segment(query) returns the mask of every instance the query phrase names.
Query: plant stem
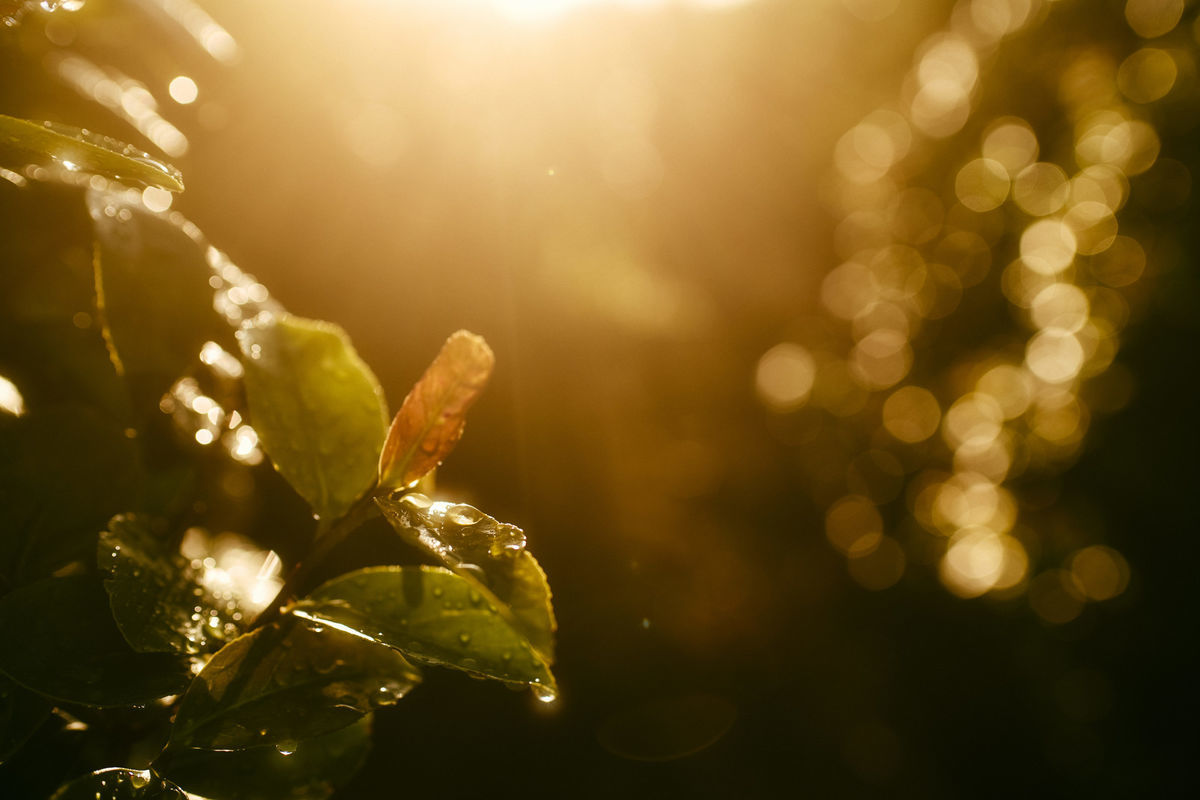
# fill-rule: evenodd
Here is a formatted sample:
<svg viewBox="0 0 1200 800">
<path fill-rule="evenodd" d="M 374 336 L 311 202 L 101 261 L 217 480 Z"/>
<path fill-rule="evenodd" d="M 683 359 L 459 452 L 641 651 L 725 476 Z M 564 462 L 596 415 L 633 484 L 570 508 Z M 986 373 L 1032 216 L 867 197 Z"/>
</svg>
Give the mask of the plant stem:
<svg viewBox="0 0 1200 800">
<path fill-rule="evenodd" d="M 276 596 L 251 625 L 250 630 L 255 630 L 278 619 L 283 609 L 294 597 L 312 572 L 339 543 L 350 533 L 379 513 L 375 503 L 376 489 L 372 489 L 357 501 L 346 514 L 337 519 L 332 525 L 322 531 L 322 526 L 318 526 L 317 537 L 309 553 L 293 567 Z"/>
</svg>

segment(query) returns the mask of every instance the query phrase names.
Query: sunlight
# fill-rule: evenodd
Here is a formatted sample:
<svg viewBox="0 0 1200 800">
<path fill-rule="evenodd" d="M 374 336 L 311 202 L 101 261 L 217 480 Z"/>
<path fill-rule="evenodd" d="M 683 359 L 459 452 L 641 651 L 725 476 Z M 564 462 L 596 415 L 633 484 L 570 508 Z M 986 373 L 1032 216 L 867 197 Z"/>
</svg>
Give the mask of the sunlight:
<svg viewBox="0 0 1200 800">
<path fill-rule="evenodd" d="M 678 5 L 709 9 L 731 8 L 745 4 L 751 0 L 456 0 L 455 4 L 465 11 L 489 9 L 514 22 L 535 25 L 555 22 L 577 11 L 591 7 L 617 7 L 627 9 L 659 9 L 674 5 Z M 409 3 L 428 2 L 428 0 L 370 0 L 374 2 Z"/>
</svg>

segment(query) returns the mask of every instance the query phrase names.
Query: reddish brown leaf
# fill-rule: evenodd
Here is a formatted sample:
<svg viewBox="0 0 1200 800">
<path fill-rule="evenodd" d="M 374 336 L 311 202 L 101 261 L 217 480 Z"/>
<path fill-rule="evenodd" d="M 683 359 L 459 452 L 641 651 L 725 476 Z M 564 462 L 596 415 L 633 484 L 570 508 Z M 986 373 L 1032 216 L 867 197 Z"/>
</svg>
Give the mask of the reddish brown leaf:
<svg viewBox="0 0 1200 800">
<path fill-rule="evenodd" d="M 482 337 L 460 330 L 450 336 L 435 359 L 409 393 L 392 421 L 381 455 L 379 467 L 380 485 L 389 488 L 409 487 L 441 463 L 460 439 L 465 422 L 465 414 L 481 392 L 489 377 L 494 363 L 494 355 Z"/>
</svg>

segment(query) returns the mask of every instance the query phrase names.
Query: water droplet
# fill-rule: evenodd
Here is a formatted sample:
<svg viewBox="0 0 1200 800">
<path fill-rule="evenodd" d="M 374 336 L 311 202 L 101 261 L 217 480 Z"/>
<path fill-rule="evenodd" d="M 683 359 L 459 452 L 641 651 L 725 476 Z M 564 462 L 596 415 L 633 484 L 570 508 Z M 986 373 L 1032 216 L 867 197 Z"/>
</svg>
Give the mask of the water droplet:
<svg viewBox="0 0 1200 800">
<path fill-rule="evenodd" d="M 458 638 L 461 644 L 465 646 L 465 645 L 469 644 L 471 637 L 470 633 L 464 632 L 459 632 Z"/>
<path fill-rule="evenodd" d="M 439 586 L 435 586 L 432 590 L 432 594 L 434 598 L 439 598 L 443 596 L 443 589 Z"/>
<path fill-rule="evenodd" d="M 389 680 L 380 686 L 370 699 L 370 702 L 373 707 L 382 707 L 394 705 L 407 693 L 409 686 L 401 682 Z"/>
<path fill-rule="evenodd" d="M 549 704 L 557 701 L 557 693 L 544 685 L 535 683 L 530 685 L 536 699 L 540 702 Z"/>
<path fill-rule="evenodd" d="M 446 515 L 447 521 L 453 524 L 463 526 L 473 525 L 483 519 L 483 514 L 472 506 L 459 504 L 451 507 Z"/>
<path fill-rule="evenodd" d="M 298 742 L 290 740 L 286 740 L 280 742 L 275 745 L 275 749 L 283 756 L 289 756 L 295 753 L 298 746 Z"/>
<path fill-rule="evenodd" d="M 401 496 L 399 502 L 410 509 L 416 511 L 422 511 L 428 509 L 433 503 L 432 499 L 421 493 L 413 492 Z"/>
</svg>

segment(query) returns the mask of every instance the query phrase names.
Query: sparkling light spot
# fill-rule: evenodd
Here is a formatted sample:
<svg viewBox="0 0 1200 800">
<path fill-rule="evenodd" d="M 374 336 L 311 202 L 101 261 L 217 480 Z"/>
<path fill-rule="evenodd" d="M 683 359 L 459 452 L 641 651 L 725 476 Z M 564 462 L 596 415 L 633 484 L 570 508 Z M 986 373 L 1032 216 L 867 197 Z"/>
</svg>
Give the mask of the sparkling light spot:
<svg viewBox="0 0 1200 800">
<path fill-rule="evenodd" d="M 171 98 L 177 103 L 183 105 L 187 105 L 195 102 L 198 97 L 198 87 L 195 81 L 190 77 L 181 75 L 176 77 L 171 80 L 168 86 L 168 92 Z"/>
</svg>

